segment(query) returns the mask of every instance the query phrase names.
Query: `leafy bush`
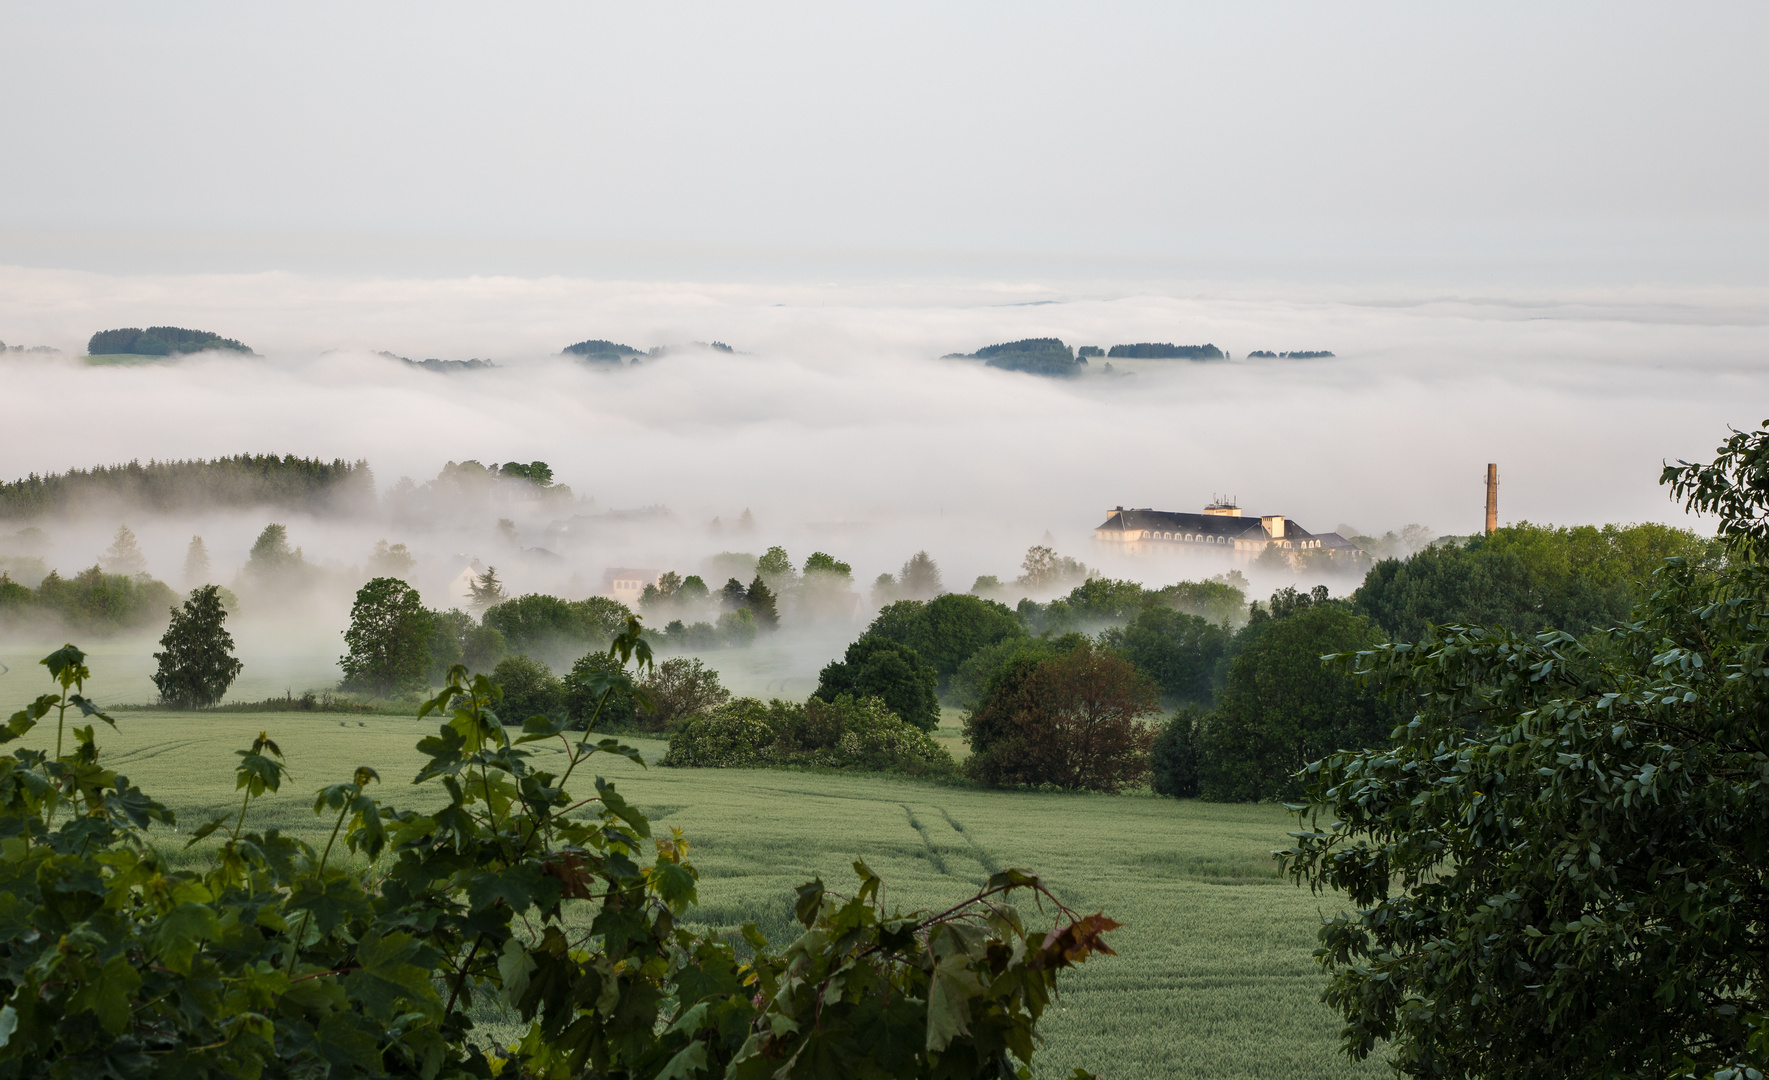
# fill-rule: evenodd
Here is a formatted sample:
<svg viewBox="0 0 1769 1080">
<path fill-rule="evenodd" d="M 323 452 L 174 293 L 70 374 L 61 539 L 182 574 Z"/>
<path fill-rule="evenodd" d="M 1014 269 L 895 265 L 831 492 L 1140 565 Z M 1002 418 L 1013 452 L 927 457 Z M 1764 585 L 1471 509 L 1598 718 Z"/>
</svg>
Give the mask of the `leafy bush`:
<svg viewBox="0 0 1769 1080">
<path fill-rule="evenodd" d="M 938 681 L 937 673 L 910 648 L 897 642 L 866 634 L 849 646 L 842 661 L 823 667 L 815 697 L 828 702 L 843 694 L 858 698 L 877 697 L 893 712 L 906 722 L 924 731 L 932 731 L 939 726 L 940 714 L 936 693 Z"/>
<path fill-rule="evenodd" d="M 842 694 L 830 702 L 813 698 L 801 705 L 776 699 L 766 704 L 754 698 L 739 698 L 692 721 L 673 737 L 663 765 L 693 767 L 727 767 L 797 765 L 899 772 L 911 775 L 943 775 L 955 768 L 948 752 L 927 733 L 901 720 L 877 698 L 856 699 Z"/>
<path fill-rule="evenodd" d="M 622 665 L 605 651 L 587 653 L 576 661 L 563 681 L 565 710 L 575 728 L 617 733 L 637 730 L 635 697 L 627 694 L 608 694 L 608 681 L 620 675 Z"/>
<path fill-rule="evenodd" d="M 1148 770 L 1147 756 L 1155 734 L 1140 721 L 1158 714 L 1155 686 L 1126 661 L 1087 642 L 1067 652 L 1046 658 L 1027 653 L 1013 658 L 994 679 L 963 725 L 972 753 L 964 764 L 966 774 L 993 786 L 1029 785 L 1114 792 L 1143 780 Z"/>
<path fill-rule="evenodd" d="M 10 717 L 0 742 L 14 741 L 55 713 L 55 755 L 21 748 L 0 760 L 0 869 L 7 887 L 0 897 L 0 1075 L 24 1077 L 621 1077 L 828 1075 L 861 1061 L 875 1077 L 1010 1075 L 1033 1055 L 1037 1024 L 1053 994 L 1057 972 L 1107 949 L 1100 938 L 1117 924 L 1071 911 L 1025 870 L 1007 870 L 941 913 L 888 911 L 879 902 L 882 882 L 860 861 L 853 897 L 832 894 L 819 879 L 799 888 L 794 911 L 807 932 L 783 950 L 745 926 L 746 956 L 725 939 L 688 930 L 698 879 L 679 829 L 664 837 L 605 780 L 581 803 L 566 788 L 576 769 L 600 752 L 643 761 L 617 741 L 575 742 L 555 720 L 502 724 L 497 684 L 459 668 L 418 714 L 446 717 L 418 746 L 426 759 L 414 782 L 432 785 L 431 813 L 382 805 L 369 791 L 381 778 L 367 765 L 319 791 L 313 809 L 334 825 L 323 850 L 274 830 L 250 831 L 248 816 L 291 775 L 268 733 L 237 753 L 240 805 L 193 830 L 191 844 L 218 837 L 205 869 L 175 869 L 150 841 L 150 827 L 174 825 L 174 812 L 104 766 L 91 725 L 68 731 L 68 710 L 113 723 L 84 696 L 85 656 L 69 645 L 43 661 L 60 688 Z M 528 1025 L 520 1042 L 494 1049 L 474 1027 L 473 1015 L 490 1008 Z M 1055 910 L 1049 930 L 1035 929 L 1006 901 L 1018 891 Z M 534 770 L 523 745 L 560 740 L 562 774 Z M 635 622 L 613 645 L 622 660 L 648 661 Z"/>
<path fill-rule="evenodd" d="M 493 671 L 493 679 L 503 690 L 502 712 L 513 720 L 538 715 L 550 715 L 564 706 L 565 692 L 562 684 L 546 664 L 525 655 L 512 655 L 500 660 Z"/>
<path fill-rule="evenodd" d="M 1716 513 L 1728 558 L 1709 567 L 1681 557 L 1666 561 L 1628 621 L 1581 641 L 1562 631 L 1528 638 L 1506 631 L 1448 627 L 1408 644 L 1384 645 L 1342 660 L 1418 706 L 1392 747 L 1332 754 L 1309 765 L 1296 843 L 1281 853 L 1289 872 L 1316 891 L 1342 894 L 1349 911 L 1326 920 L 1317 956 L 1332 978 L 1324 999 L 1344 1016 L 1343 1049 L 1361 1059 L 1383 1043 L 1400 1074 L 1443 1078 L 1646 1076 L 1739 1080 L 1769 1072 L 1769 995 L 1762 960 L 1769 950 L 1763 821 L 1769 820 L 1763 733 L 1769 695 L 1764 626 L 1769 624 L 1769 570 L 1762 558 L 1769 535 L 1769 432 L 1735 433 L 1711 465 L 1673 464 L 1662 476 L 1691 513 Z"/>
</svg>

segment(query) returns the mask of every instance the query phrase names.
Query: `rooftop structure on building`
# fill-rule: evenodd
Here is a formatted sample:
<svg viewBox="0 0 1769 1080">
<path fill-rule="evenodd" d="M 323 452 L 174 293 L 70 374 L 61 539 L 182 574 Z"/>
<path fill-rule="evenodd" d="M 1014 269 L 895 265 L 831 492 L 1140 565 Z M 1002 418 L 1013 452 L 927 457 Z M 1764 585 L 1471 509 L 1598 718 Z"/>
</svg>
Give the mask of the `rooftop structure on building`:
<svg viewBox="0 0 1769 1080">
<path fill-rule="evenodd" d="M 1272 546 L 1298 563 L 1316 558 L 1350 562 L 1368 557 L 1362 550 L 1336 532 L 1312 533 L 1284 515 L 1245 515 L 1234 499 L 1215 498 L 1201 513 L 1174 512 L 1142 508 L 1115 507 L 1094 533 L 1096 540 L 1125 545 L 1127 551 L 1185 549 L 1220 552 L 1241 559 L 1256 558 Z"/>
</svg>

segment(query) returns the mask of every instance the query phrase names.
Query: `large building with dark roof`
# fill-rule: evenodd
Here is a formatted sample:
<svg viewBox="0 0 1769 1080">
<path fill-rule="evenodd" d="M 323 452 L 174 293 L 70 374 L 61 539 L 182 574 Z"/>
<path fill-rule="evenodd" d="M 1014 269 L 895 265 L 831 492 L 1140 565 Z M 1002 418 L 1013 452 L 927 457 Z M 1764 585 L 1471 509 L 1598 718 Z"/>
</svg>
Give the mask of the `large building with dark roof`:
<svg viewBox="0 0 1769 1080">
<path fill-rule="evenodd" d="M 1240 561 L 1250 561 L 1274 547 L 1296 566 L 1323 562 L 1351 564 L 1369 559 L 1365 552 L 1336 532 L 1314 534 L 1282 515 L 1247 516 L 1233 502 L 1216 501 L 1199 514 L 1116 507 L 1095 531 L 1095 540 L 1121 545 L 1127 553 L 1182 550 L 1216 551 Z"/>
</svg>

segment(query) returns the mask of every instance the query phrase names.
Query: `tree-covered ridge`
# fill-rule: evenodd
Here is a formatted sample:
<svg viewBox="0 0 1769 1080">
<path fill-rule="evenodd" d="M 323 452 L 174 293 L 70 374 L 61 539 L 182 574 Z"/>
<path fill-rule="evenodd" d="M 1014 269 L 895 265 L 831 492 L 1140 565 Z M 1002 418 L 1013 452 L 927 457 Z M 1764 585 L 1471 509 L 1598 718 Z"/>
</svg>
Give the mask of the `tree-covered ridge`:
<svg viewBox="0 0 1769 1080">
<path fill-rule="evenodd" d="M 628 358 L 644 356 L 644 352 L 630 346 L 603 339 L 590 339 L 567 346 L 562 350 L 562 354 L 592 361 L 620 363 Z"/>
<path fill-rule="evenodd" d="M 36 474 L 0 486 L 0 518 L 23 519 L 71 511 L 93 500 L 124 500 L 148 510 L 164 512 L 220 506 L 238 507 L 263 506 L 309 511 L 325 509 L 344 498 L 373 498 L 373 476 L 366 461 L 323 460 L 293 456 L 240 454 L 234 457 L 109 465 L 40 476 Z"/>
<path fill-rule="evenodd" d="M 223 350 L 254 354 L 252 349 L 238 340 L 223 337 L 212 332 L 167 326 L 145 328 L 123 328 L 97 332 L 90 338 L 87 352 L 93 356 L 123 354 L 154 356 L 170 356 L 212 350 Z"/>
<path fill-rule="evenodd" d="M 1267 350 L 1254 350 L 1248 354 L 1248 358 L 1267 359 L 1285 358 L 1292 359 L 1309 359 L 1334 358 L 1336 353 L 1326 350 L 1302 350 L 1278 352 Z"/>
<path fill-rule="evenodd" d="M 948 354 L 953 358 L 981 359 L 991 367 L 1034 374 L 1064 376 L 1077 374 L 1088 363 L 1084 357 L 1077 357 L 1071 348 L 1058 338 L 1031 338 L 985 346 L 969 354 Z"/>
<path fill-rule="evenodd" d="M 1144 359 L 1162 359 L 1175 358 L 1197 360 L 1215 360 L 1224 358 L 1223 352 L 1213 344 L 1182 346 L 1169 343 L 1114 344 L 1106 355 L 1111 358 Z"/>
</svg>

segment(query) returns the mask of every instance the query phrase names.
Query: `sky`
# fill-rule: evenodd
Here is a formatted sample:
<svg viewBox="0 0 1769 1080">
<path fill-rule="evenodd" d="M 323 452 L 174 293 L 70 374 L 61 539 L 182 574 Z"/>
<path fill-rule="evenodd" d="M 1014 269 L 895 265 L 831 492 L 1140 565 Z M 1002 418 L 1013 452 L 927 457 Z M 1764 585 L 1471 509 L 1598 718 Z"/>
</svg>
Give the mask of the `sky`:
<svg viewBox="0 0 1769 1080">
<path fill-rule="evenodd" d="M 0 357 L 0 397 L 32 419 L 0 429 L 0 479 L 122 460 L 270 452 L 370 460 L 381 483 L 434 477 L 446 460 L 544 460 L 599 512 L 664 504 L 674 524 L 576 552 L 577 585 L 540 566 L 524 587 L 572 589 L 612 565 L 693 565 L 722 545 L 705 525 L 754 510 L 753 547 L 832 548 L 864 582 L 928 547 L 958 589 L 981 573 L 1011 578 L 1027 546 L 1047 540 L 1110 572 L 1158 583 L 1203 569 L 1120 559 L 1092 545 L 1091 530 L 1115 504 L 1193 510 L 1220 493 L 1318 531 L 1424 525 L 1440 536 L 1480 527 L 1485 463 L 1501 465 L 1501 519 L 1568 524 L 1660 520 L 1693 526 L 1656 483 L 1665 460 L 1706 455 L 1727 431 L 1769 416 L 1768 6 L 1740 3 L 1239 4 L 409 4 L 9 3 L 0 9 L 0 342 L 62 351 Z M 1029 335 L 1080 344 L 1217 343 L 1235 362 L 1129 364 L 1058 382 L 938 358 Z M 94 330 L 159 324 L 198 327 L 248 342 L 258 354 L 135 368 L 88 368 L 77 361 Z M 299 523 L 313 557 L 348 567 L 378 538 L 412 543 L 433 589 L 478 552 L 476 534 L 391 533 L 379 522 Z M 591 337 L 647 347 L 722 340 L 735 354 L 688 349 L 616 374 L 558 359 L 564 345 Z M 119 521 L 103 514 L 51 530 L 64 571 L 90 564 Z M 152 567 L 176 567 L 194 523 L 136 521 Z M 441 377 L 375 355 L 495 360 L 495 370 Z M 261 521 L 201 521 L 231 567 Z M 1249 361 L 1260 350 L 1331 349 L 1329 362 Z M 313 640 L 328 657 L 348 597 Z"/>
<path fill-rule="evenodd" d="M 404 4 L 14 3 L 0 11 L 7 56 L 0 78 L 0 230 L 29 263 L 96 269 L 308 269 L 367 274 L 400 270 L 638 276 L 918 276 L 1062 269 L 1111 278 L 1322 275 L 1350 266 L 1375 277 L 1517 275 L 1581 282 L 1760 282 L 1769 142 L 1759 137 L 1769 79 L 1758 53 L 1769 19 L 1762 4 L 1494 3 L 1475 7 L 1394 3 L 1212 5 L 1157 3 Z"/>
</svg>

